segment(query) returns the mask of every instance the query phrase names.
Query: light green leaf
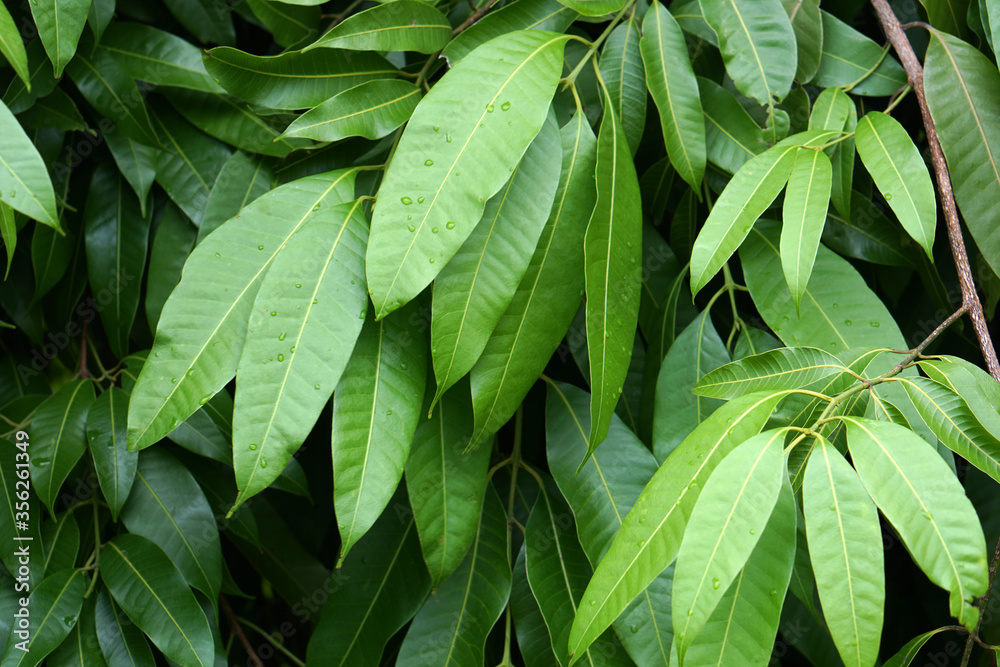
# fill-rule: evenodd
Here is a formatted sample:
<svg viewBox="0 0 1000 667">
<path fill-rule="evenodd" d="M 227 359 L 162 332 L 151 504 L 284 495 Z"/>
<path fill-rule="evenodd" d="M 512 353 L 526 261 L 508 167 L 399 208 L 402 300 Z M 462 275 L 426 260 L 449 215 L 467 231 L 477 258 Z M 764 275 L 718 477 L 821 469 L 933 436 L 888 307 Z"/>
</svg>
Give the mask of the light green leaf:
<svg viewBox="0 0 1000 667">
<path fill-rule="evenodd" d="M 462 382 L 441 398 L 436 413 L 418 425 L 405 471 L 407 490 L 421 543 L 421 549 L 432 580 L 432 588 L 436 590 L 461 563 L 475 536 L 479 512 L 477 504 L 482 502 L 491 451 L 489 447 L 479 447 L 466 455 L 464 451 L 473 431 L 472 412 L 467 383 Z"/>
<path fill-rule="evenodd" d="M 878 422 L 852 417 L 844 417 L 852 460 L 868 492 L 900 536 L 912 557 L 932 582 L 950 591 L 949 602 L 951 614 L 967 627 L 975 627 L 979 613 L 972 600 L 987 591 L 987 563 L 984 536 L 976 514 L 960 483 L 938 454 L 909 429 L 892 423 Z"/>
<path fill-rule="evenodd" d="M 692 294 L 696 294 L 710 281 L 746 238 L 758 217 L 769 207 L 785 185 L 800 146 L 807 147 L 821 146 L 838 134 L 830 131 L 808 131 L 788 138 L 743 165 L 719 196 L 693 246 L 691 256 L 691 282 Z"/>
<path fill-rule="evenodd" d="M 5 5 L 0 5 L 0 51 L 11 65 L 21 80 L 29 89 L 31 84 L 26 51 L 19 31 L 9 11 Z"/>
<path fill-rule="evenodd" d="M 640 49 L 640 32 L 639 23 L 631 19 L 618 25 L 612 32 L 606 41 L 601 54 L 599 69 L 616 116 L 622 125 L 625 138 L 632 154 L 638 149 L 645 125 L 647 95 L 643 60 Z"/>
<path fill-rule="evenodd" d="M 640 44 L 642 58 L 645 65 L 647 86 L 658 109 L 667 152 L 674 169 L 696 192 L 700 192 L 706 162 L 705 125 L 697 80 L 691 67 L 684 36 L 676 20 L 658 1 L 653 1 L 643 21 L 643 34 Z"/>
<path fill-rule="evenodd" d="M 623 8 L 626 4 L 625 0 L 561 0 L 562 4 L 584 16 L 589 17 L 603 16 L 617 12 Z"/>
<path fill-rule="evenodd" d="M 561 130 L 562 146 L 562 170 L 555 200 L 526 272 L 506 311 L 501 317 L 478 361 L 471 371 L 471 384 L 476 427 L 470 446 L 474 447 L 497 431 L 515 412 L 559 345 L 578 309 L 584 288 L 584 260 L 583 243 L 586 223 L 594 207 L 595 195 L 592 178 L 595 164 L 596 140 L 584 114 L 578 114 Z"/>
<path fill-rule="evenodd" d="M 359 201 L 337 205 L 323 215 L 315 217 L 294 234 L 274 260 L 262 282 L 250 314 L 247 336 L 237 371 L 233 435 L 233 460 L 240 495 L 233 509 L 271 484 L 280 474 L 313 427 L 340 380 L 362 328 L 368 304 L 365 293 L 363 260 L 368 231 Z"/>
<path fill-rule="evenodd" d="M 351 558 L 338 570 L 337 591 L 323 608 L 321 618 L 310 639 L 306 657 L 308 664 L 335 667 L 377 667 L 386 642 L 413 616 L 424 602 L 430 589 L 430 581 L 422 560 L 414 521 L 408 517 L 404 493 L 400 488 L 394 507 L 383 514 L 352 552 Z M 313 591 L 305 591 L 307 600 Z"/>
<path fill-rule="evenodd" d="M 903 380 L 904 388 L 924 422 L 944 445 L 996 480 L 1000 481 L 1000 419 L 994 407 L 974 410 L 970 403 L 973 399 L 971 392 L 961 394 L 947 384 L 923 377 L 913 377 Z M 965 386 L 966 391 L 973 388 Z"/>
<path fill-rule="evenodd" d="M 64 68 L 73 58 L 85 24 L 90 6 L 90 0 L 39 0 L 29 5 L 41 41 L 53 65 L 55 78 L 61 77 Z"/>
<path fill-rule="evenodd" d="M 927 103 L 936 125 L 941 143 L 952 177 L 955 197 L 970 232 L 994 272 L 1000 271 L 1000 219 L 993 202 L 1000 198 L 1000 117 L 988 110 L 1000 108 L 1000 76 L 995 65 L 974 47 L 954 37 L 941 33 L 933 33 L 927 50 L 925 80 Z M 1000 20 L 1000 7 L 990 14 Z"/>
<path fill-rule="evenodd" d="M 419 104 L 404 132 L 379 191 L 378 202 L 372 215 L 370 252 L 367 258 L 367 278 L 377 318 L 384 317 L 423 290 L 458 250 L 482 215 L 485 204 L 503 185 L 543 123 L 561 70 L 563 47 L 567 37 L 543 31 L 520 31 L 495 39 L 448 72 Z"/>
<path fill-rule="evenodd" d="M 33 144 L 5 104 L 0 103 L 0 174 L 0 201 L 14 209 L 61 232 L 56 207 L 54 189 L 44 162 Z"/>
<path fill-rule="evenodd" d="M 655 472 L 656 462 L 647 449 L 616 415 L 612 416 L 607 442 L 581 465 L 587 455 L 587 435 L 589 428 L 588 394 L 567 384 L 551 383 L 546 403 L 546 451 L 551 472 L 575 516 L 580 543 L 592 566 L 601 563 L 625 516 L 633 506 L 643 487 Z M 631 657 L 648 656 L 647 660 L 666 663 L 669 646 L 662 641 L 663 634 L 670 632 L 668 607 L 672 572 L 663 572 L 667 564 L 650 575 L 651 585 L 638 590 L 619 609 L 621 613 L 609 618 L 586 645 L 577 647 L 570 639 L 569 653 L 578 658 L 615 620 L 615 628 Z M 584 603 L 577 610 L 577 617 L 592 606 Z M 595 655 L 604 646 L 598 646 L 590 654 Z M 594 599 L 585 594 L 583 599 Z"/>
<path fill-rule="evenodd" d="M 230 7 L 226 4 L 221 5 L 205 0 L 165 0 L 166 5 L 170 12 L 177 20 L 182 25 L 202 43 L 209 43 L 229 45 L 235 43 L 235 32 Z"/>
<path fill-rule="evenodd" d="M 427 664 L 448 665 L 471 665 L 483 662 L 485 642 L 494 624 L 506 606 L 511 588 L 511 569 L 507 559 L 507 519 L 503 505 L 492 486 L 487 486 L 475 527 L 474 540 L 463 563 L 442 586 L 429 596 L 410 626 L 399 652 L 398 667 L 422 667 Z"/>
<path fill-rule="evenodd" d="M 619 118 L 615 114 L 610 96 L 606 96 L 605 113 L 598 138 L 596 171 L 597 201 L 588 225 L 585 240 L 586 314 L 588 349 L 591 385 L 593 389 L 591 405 L 591 429 L 588 449 L 591 454 L 605 438 L 612 413 L 618 401 L 628 368 L 637 321 L 641 284 L 641 250 L 642 240 L 641 197 L 632 159 Z"/>
<path fill-rule="evenodd" d="M 432 54 L 444 48 L 451 39 L 452 27 L 445 16 L 431 5 L 414 0 L 397 0 L 379 5 L 353 15 L 335 26 L 303 51 L 323 47 L 364 51 L 413 51 L 426 54 Z"/>
<path fill-rule="evenodd" d="M 275 179 L 274 173 L 263 158 L 250 156 L 242 151 L 236 151 L 223 166 L 213 185 L 204 209 L 204 213 L 198 233 L 198 243 L 205 239 L 208 235 L 228 220 L 236 216 L 245 207 L 259 197 L 270 190 Z"/>
<path fill-rule="evenodd" d="M 216 600 L 222 580 L 222 556 L 219 536 L 214 515 L 208 502 L 193 476 L 183 465 L 162 449 L 154 449 L 141 453 L 130 495 L 121 512 L 122 521 L 131 533 L 145 537 L 157 545 L 170 558 L 188 584 L 206 594 L 210 600 Z"/>
<path fill-rule="evenodd" d="M 113 520 L 117 521 L 118 514 L 131 490 L 136 471 L 138 455 L 134 452 L 128 452 L 126 444 L 126 426 L 128 407 L 128 394 L 117 387 L 112 387 L 101 394 L 91 406 L 86 423 L 87 434 L 96 472 L 103 496 L 107 501 Z"/>
<path fill-rule="evenodd" d="M 846 261 L 824 247 L 819 248 L 811 282 L 803 296 L 801 310 L 798 315 L 779 268 L 778 231 L 776 223 L 763 221 L 757 224 L 739 252 L 750 294 L 768 326 L 786 345 L 818 347 L 835 354 L 856 347 L 888 347 L 899 349 L 907 346 L 892 316 L 856 270 Z"/>
<path fill-rule="evenodd" d="M 830 130 L 839 131 L 844 130 L 852 109 L 852 101 L 842 88 L 827 88 L 820 93 L 814 102 L 809 121 L 809 130 Z"/>
<path fill-rule="evenodd" d="M 855 138 L 858 154 L 874 180 L 876 185 L 909 235 L 923 247 L 929 258 L 933 261 L 932 247 L 935 233 L 937 207 L 933 185 L 926 164 L 904 128 L 892 117 L 879 112 L 869 112 L 859 120 Z"/>
<path fill-rule="evenodd" d="M 819 7 L 819 0 L 781 0 L 782 5 L 788 15 L 795 35 L 797 48 L 797 59 L 796 78 L 801 83 L 806 83 L 812 80 L 818 70 L 822 54 L 823 34 L 822 16 Z"/>
<path fill-rule="evenodd" d="M 836 357 L 821 349 L 809 347 L 784 347 L 743 358 L 715 369 L 700 379 L 693 389 L 696 394 L 729 400 L 753 391 L 777 391 L 807 386 L 823 378 L 849 372 L 846 366 Z"/>
<path fill-rule="evenodd" d="M 768 107 L 781 101 L 789 91 L 796 73 L 797 56 L 795 35 L 792 25 L 779 0 L 701 0 L 701 6 L 706 21 L 716 33 L 727 72 L 740 92 Z"/>
<path fill-rule="evenodd" d="M 138 201 L 118 171 L 106 165 L 100 165 L 94 172 L 90 185 L 84 217 L 85 244 L 90 287 L 93 294 L 110 296 L 110 302 L 99 310 L 112 352 L 120 359 L 128 353 L 129 337 L 138 307 L 141 291 L 141 282 L 146 260 L 149 235 L 150 219 L 141 213 Z"/>
<path fill-rule="evenodd" d="M 579 16 L 576 12 L 555 0 L 518 0 L 491 11 L 450 41 L 441 54 L 453 66 L 477 47 L 496 37 L 517 30 L 543 30 L 561 33 Z"/>
<path fill-rule="evenodd" d="M 724 458 L 704 484 L 702 491 L 693 507 L 677 556 L 672 599 L 672 618 L 679 656 L 683 659 L 688 649 L 748 559 L 767 523 L 776 503 L 784 471 L 782 448 L 785 432 L 778 430 L 759 434 L 736 448 Z"/>
<path fill-rule="evenodd" d="M 194 246 L 198 231 L 176 205 L 170 202 L 165 205 L 151 246 L 146 287 L 145 311 L 150 330 L 154 331 L 164 304 L 172 291 L 180 281 L 183 265 Z"/>
<path fill-rule="evenodd" d="M 845 86 L 852 86 L 850 92 L 859 95 L 882 96 L 890 95 L 907 84 L 906 74 L 899 62 L 891 55 L 885 55 L 882 48 L 872 40 L 840 20 L 828 12 L 821 10 L 823 30 L 823 50 L 818 71 L 811 83 L 823 88 Z"/>
<path fill-rule="evenodd" d="M 105 544 L 101 554 L 101 576 L 112 597 L 127 615 L 167 657 L 181 664 L 196 667 L 208 667 L 213 664 L 214 649 L 212 635 L 206 616 L 181 574 L 167 555 L 157 545 L 140 535 L 120 534 Z"/>
<path fill-rule="evenodd" d="M 369 315 L 334 395 L 333 409 L 332 452 L 334 475 L 334 504 L 342 541 L 337 564 L 342 563 L 350 548 L 375 522 L 390 500 L 402 476 L 420 416 L 425 385 L 426 355 L 426 327 L 414 304 L 393 317 L 374 322 Z"/>
<path fill-rule="evenodd" d="M 683 662 L 689 667 L 732 665 L 758 665 L 767 663 L 775 647 L 775 639 L 792 570 L 796 543 L 795 502 L 790 486 L 787 482 L 782 485 L 772 513 L 745 565 L 732 582 L 699 634 L 689 646 Z"/>
<path fill-rule="evenodd" d="M 300 116 L 284 132 L 283 137 L 306 137 L 322 141 L 335 141 L 351 136 L 360 136 L 370 139 L 379 139 L 389 134 L 409 119 L 421 98 L 421 90 L 409 82 L 392 79 L 380 79 L 361 84 L 338 94 Z"/>
<path fill-rule="evenodd" d="M 30 431 L 32 452 L 30 461 L 31 481 L 39 498 L 54 515 L 55 505 L 62 484 L 87 448 L 85 428 L 88 411 L 95 398 L 94 385 L 90 380 L 76 379 L 67 383 L 38 409 L 32 419 Z"/>
<path fill-rule="evenodd" d="M 737 173 L 743 164 L 765 150 L 767 146 L 760 128 L 731 93 L 710 79 L 698 77 L 698 81 L 705 124 L 707 159 L 712 163 L 731 174 Z"/>
<path fill-rule="evenodd" d="M 66 638 L 77 622 L 83 603 L 87 582 L 83 571 L 67 569 L 56 573 L 44 580 L 33 589 L 28 599 L 29 618 L 26 637 L 15 631 L 10 632 L 0 667 L 35 667 Z"/>
<path fill-rule="evenodd" d="M 245 101 L 277 109 L 298 109 L 316 106 L 333 96 L 366 81 L 394 76 L 398 71 L 389 62 L 374 53 L 353 53 L 337 50 L 317 50 L 306 53 L 291 51 L 275 56 L 255 56 L 230 47 L 217 47 L 204 53 L 205 66 L 209 74 L 231 94 Z"/>
<path fill-rule="evenodd" d="M 145 364 L 133 390 L 129 413 L 129 443 L 132 448 L 145 448 L 161 439 L 222 388 L 234 375 L 246 336 L 246 329 L 255 296 L 265 273 L 273 260 L 295 232 L 315 217 L 328 215 L 335 205 L 353 199 L 355 169 L 350 169 L 299 179 L 263 195 L 197 246 L 189 258 L 181 281 L 164 306 L 149 363 Z M 201 304 L 192 310 L 189 303 Z"/>
<path fill-rule="evenodd" d="M 143 632 L 125 616 L 121 609 L 111 598 L 106 588 L 98 592 L 96 607 L 96 621 L 98 640 L 103 654 L 109 667 L 155 667 L 155 661 Z"/>
<path fill-rule="evenodd" d="M 727 403 L 702 422 L 652 476 L 619 528 L 607 517 L 588 516 L 592 530 L 607 531 L 601 546 L 611 545 L 598 564 L 583 599 L 595 601 L 581 607 L 575 619 L 570 639 L 570 652 L 578 654 L 592 643 L 620 614 L 673 560 L 677 553 L 693 506 L 705 482 L 725 455 L 759 432 L 784 394 L 750 394 Z M 561 487 L 572 507 L 575 503 L 565 487 Z M 593 458 L 599 462 L 603 450 L 598 450 Z M 636 463 L 630 461 L 622 465 L 630 470 Z M 550 443 L 550 466 L 554 449 Z M 581 536 L 582 545 L 587 549 L 587 541 Z M 547 433 L 555 426 L 547 423 Z M 582 473 L 591 469 L 589 462 Z"/>
<path fill-rule="evenodd" d="M 687 326 L 671 345 L 661 364 L 655 387 L 655 403 L 653 421 L 653 449 L 658 461 L 663 462 L 670 454 L 704 419 L 718 408 L 723 402 L 692 393 L 693 389 L 706 374 L 731 361 L 725 345 L 719 336 L 712 322 L 709 310 L 705 310 Z"/>
<path fill-rule="evenodd" d="M 799 148 L 789 177 L 783 205 L 782 217 L 783 223 L 780 245 L 783 272 L 797 309 L 801 308 L 801 300 L 809 282 L 827 216 L 832 182 L 832 166 L 828 157 L 822 150 Z"/>
<path fill-rule="evenodd" d="M 806 468 L 802 491 L 810 558 L 825 619 L 844 664 L 849 666 L 866 667 L 876 663 L 882 629 L 885 592 L 882 541 L 878 513 L 856 473 L 838 451 L 821 436 L 814 446 Z"/>
<path fill-rule="evenodd" d="M 100 48 L 109 52 L 131 77 L 158 85 L 181 87 L 211 93 L 220 93 L 224 90 L 209 76 L 202 61 L 201 52 L 197 47 L 172 33 L 138 23 L 117 22 L 111 25 L 101 40 Z"/>
<path fill-rule="evenodd" d="M 559 181 L 561 156 L 559 131 L 554 114 L 550 114 L 542 129 L 529 146 L 507 184 L 487 202 L 483 218 L 434 282 L 431 327 L 431 346 L 437 389 L 432 406 L 444 392 L 473 367 L 488 343 L 492 332 L 510 304 L 525 273 L 550 213 Z"/>
<path fill-rule="evenodd" d="M 158 150 L 147 145 L 136 141 L 122 132 L 109 132 L 102 135 L 122 176 L 129 182 L 139 200 L 141 215 L 146 216 L 146 203 L 150 189 L 155 179 Z"/>
</svg>

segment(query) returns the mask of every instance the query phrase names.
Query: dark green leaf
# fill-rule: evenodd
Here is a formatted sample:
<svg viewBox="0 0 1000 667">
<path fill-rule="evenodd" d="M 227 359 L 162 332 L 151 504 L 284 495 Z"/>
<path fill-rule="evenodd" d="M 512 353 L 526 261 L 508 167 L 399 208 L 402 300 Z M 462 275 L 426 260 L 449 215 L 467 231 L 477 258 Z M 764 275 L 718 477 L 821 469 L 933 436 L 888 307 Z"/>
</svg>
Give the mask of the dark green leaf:
<svg viewBox="0 0 1000 667">
<path fill-rule="evenodd" d="M 61 77 L 64 68 L 73 57 L 85 25 L 90 5 L 90 0 L 38 0 L 29 4 L 39 36 L 53 66 L 55 78 Z"/>
<path fill-rule="evenodd" d="M 490 12 L 450 41 L 441 54 L 454 66 L 471 51 L 494 38 L 515 30 L 543 30 L 557 32 L 563 32 L 579 15 L 571 9 L 555 0 L 518 0 Z"/>
<path fill-rule="evenodd" d="M 72 510 L 68 510 L 58 517 L 46 521 L 42 527 L 42 540 L 44 547 L 44 571 L 50 575 L 61 570 L 74 568 L 80 547 L 80 530 Z"/>
<path fill-rule="evenodd" d="M 352 16 L 336 25 L 305 50 L 321 47 L 366 51 L 412 51 L 429 54 L 439 51 L 447 45 L 452 35 L 452 28 L 447 19 L 442 13 L 429 4 L 413 0 L 397 0 L 392 2 L 375 6 Z"/>
<path fill-rule="evenodd" d="M 879 45 L 828 12 L 821 10 L 823 31 L 823 49 L 818 71 L 812 83 L 823 88 L 853 85 L 851 92 L 858 95 L 883 96 L 892 94 L 907 83 L 907 77 L 901 65 L 890 55 L 884 55 L 883 50 Z"/>
<path fill-rule="evenodd" d="M 75 379 L 66 384 L 37 410 L 31 422 L 31 448 L 32 452 L 30 464 L 32 483 L 40 499 L 53 515 L 61 486 L 86 449 L 85 427 L 88 411 L 95 398 L 93 382 L 83 379 Z"/>
<path fill-rule="evenodd" d="M 168 202 L 164 208 L 151 247 L 146 287 L 145 312 L 150 330 L 155 331 L 162 309 L 169 295 L 180 280 L 183 265 L 194 246 L 198 231 L 174 203 Z"/>
<path fill-rule="evenodd" d="M 96 606 L 97 634 L 102 653 L 109 667 L 155 667 L 155 661 L 143 632 L 128 618 L 111 598 L 107 590 L 103 589 L 98 592 Z"/>
<path fill-rule="evenodd" d="M 165 0 L 165 4 L 176 19 L 200 41 L 204 43 L 231 44 L 235 42 L 235 34 L 231 14 L 231 9 L 227 3 L 218 3 L 205 0 Z"/>
<path fill-rule="evenodd" d="M 158 85 L 173 86 L 198 90 L 209 93 L 220 93 L 224 91 L 207 73 L 198 48 L 174 34 L 143 24 L 118 22 L 111 25 L 102 39 L 100 49 L 108 51 L 132 78 Z"/>
<path fill-rule="evenodd" d="M 205 210 L 198 233 L 198 244 L 226 221 L 238 215 L 242 209 L 257 198 L 270 190 L 274 179 L 274 174 L 263 158 L 250 156 L 241 151 L 236 151 L 223 167 L 213 185 L 205 206 Z"/>
<path fill-rule="evenodd" d="M 102 493 L 107 501 L 113 520 L 117 520 L 118 514 L 128 497 L 134 481 L 138 460 L 137 453 L 128 451 L 126 443 L 128 404 L 128 393 L 116 387 L 111 387 L 99 396 L 89 410 L 86 429 L 95 470 Z"/>
<path fill-rule="evenodd" d="M 49 576 L 33 589 L 28 600 L 29 617 L 27 629 L 14 628 L 8 638 L 1 667 L 35 667 L 67 637 L 77 622 L 83 602 L 87 582 L 83 571 L 66 569 Z"/>
<path fill-rule="evenodd" d="M 600 57 L 600 72 L 616 116 L 622 126 L 625 138 L 632 154 L 636 152 L 640 142 L 645 124 L 647 94 L 643 60 L 640 48 L 640 24 L 632 19 L 618 25 L 612 32 L 606 41 Z"/>
</svg>

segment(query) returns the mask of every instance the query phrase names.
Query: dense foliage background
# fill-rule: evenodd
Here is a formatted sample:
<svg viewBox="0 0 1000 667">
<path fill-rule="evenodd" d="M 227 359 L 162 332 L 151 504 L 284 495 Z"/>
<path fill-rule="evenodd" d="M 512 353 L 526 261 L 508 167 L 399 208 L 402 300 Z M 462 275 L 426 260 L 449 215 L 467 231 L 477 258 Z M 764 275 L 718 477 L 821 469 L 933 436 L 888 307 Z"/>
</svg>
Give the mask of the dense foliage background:
<svg viewBox="0 0 1000 667">
<path fill-rule="evenodd" d="M 0 307 L 0 667 L 46 665 L 640 665 L 997 665 L 1000 595 L 990 595 L 1000 532 L 1000 383 L 988 325 L 1000 296 L 1000 79 L 991 37 L 1000 26 L 1000 3 L 989 0 L 820 0 L 403 0 L 341 3 L 318 0 L 5 0 L 0 15 L 0 233 L 6 253 Z"/>
</svg>

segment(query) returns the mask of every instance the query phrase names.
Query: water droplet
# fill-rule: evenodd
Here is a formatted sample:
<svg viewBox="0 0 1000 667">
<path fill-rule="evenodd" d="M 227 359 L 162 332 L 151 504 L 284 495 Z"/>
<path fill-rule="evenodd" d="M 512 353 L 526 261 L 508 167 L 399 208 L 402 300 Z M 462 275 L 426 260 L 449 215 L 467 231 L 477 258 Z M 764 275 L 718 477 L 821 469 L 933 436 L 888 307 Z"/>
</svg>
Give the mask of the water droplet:
<svg viewBox="0 0 1000 667">
<path fill-rule="evenodd" d="M 221 257 L 221 253 L 217 252 L 215 254 L 216 257 Z"/>
<path fill-rule="evenodd" d="M 749 528 L 749 533 L 752 535 L 756 534 L 755 533 L 755 529 L 751 528 L 750 530 Z"/>
<path fill-rule="evenodd" d="M 393 413 L 392 409 L 388 409 L 385 414 L 388 416 L 391 416 Z"/>
<path fill-rule="evenodd" d="M 410 232 L 415 232 L 415 225 L 411 224 L 407 226 Z"/>
<path fill-rule="evenodd" d="M 192 368 L 193 369 L 189 369 L 186 374 L 189 378 L 190 377 L 194 374 L 194 369 Z"/>
<path fill-rule="evenodd" d="M 596 604 L 596 600 L 595 599 L 591 599 L 589 602 L 590 605 L 593 606 Z"/>
<path fill-rule="evenodd" d="M 640 540 L 637 542 L 637 546 L 640 547 L 644 546 L 644 540 Z"/>
<path fill-rule="evenodd" d="M 270 314 L 272 317 L 277 316 L 277 311 L 271 311 Z"/>
<path fill-rule="evenodd" d="M 836 511 L 836 505 L 830 505 L 829 508 L 832 511 Z"/>
<path fill-rule="evenodd" d="M 877 328 L 880 327 L 880 322 L 876 321 L 870 321 L 869 323 L 871 327 Z"/>
<path fill-rule="evenodd" d="M 401 201 L 404 205 L 408 205 L 412 204 L 412 199 L 409 197 L 403 196 L 405 197 L 401 197 Z"/>
<path fill-rule="evenodd" d="M 447 135 L 446 136 L 446 142 L 451 143 L 453 140 L 452 136 L 449 134 Z"/>
<path fill-rule="evenodd" d="M 438 126 L 432 126 L 432 128 L 434 132 L 438 132 L 440 129 L 440 127 Z"/>
<path fill-rule="evenodd" d="M 297 288 L 301 288 L 302 286 L 302 284 L 300 283 L 296 283 L 295 286 Z"/>
<path fill-rule="evenodd" d="M 212 394 L 206 394 L 199 401 L 200 405 L 205 405 L 212 398 Z"/>
<path fill-rule="evenodd" d="M 320 204 L 321 203 L 317 202 L 312 209 L 314 211 L 318 211 L 320 208 Z"/>
<path fill-rule="evenodd" d="M 425 166 L 433 166 L 434 162 L 434 160 L 432 159 L 428 159 L 424 161 Z"/>
<path fill-rule="evenodd" d="M 851 321 L 853 320 L 848 319 L 844 320 L 844 324 L 847 326 L 852 326 L 853 322 Z"/>
<path fill-rule="evenodd" d="M 257 449 L 257 445 L 255 444 L 250 444 L 249 447 L 250 450 L 255 450 Z"/>
<path fill-rule="evenodd" d="M 284 360 L 284 355 L 280 353 L 277 355 L 277 359 L 280 363 L 281 362 Z"/>
<path fill-rule="evenodd" d="M 290 347 L 290 352 L 294 354 L 296 349 L 296 345 L 295 347 L 294 345 Z"/>
<path fill-rule="evenodd" d="M 318 298 L 314 298 L 312 301 L 313 304 L 317 304 L 318 302 Z"/>
<path fill-rule="evenodd" d="M 436 260 L 432 257 L 430 258 L 429 259 L 429 263 L 434 263 L 435 261 Z"/>
<path fill-rule="evenodd" d="M 437 234 L 439 231 L 438 227 L 433 227 L 431 231 L 433 232 L 431 233 Z"/>
<path fill-rule="evenodd" d="M 73 616 L 67 616 L 63 618 L 63 621 L 66 626 L 70 626 L 74 625 L 77 619 Z"/>
<path fill-rule="evenodd" d="M 448 221 L 446 224 L 446 228 L 449 229 L 453 229 L 455 226 L 455 222 L 451 221 Z"/>
<path fill-rule="evenodd" d="M 508 100 L 501 105 L 501 109 L 504 111 L 510 110 L 511 104 Z"/>
<path fill-rule="evenodd" d="M 888 201 L 892 199 L 892 195 L 890 192 L 886 192 L 885 194 L 884 192 L 884 198 Z"/>
<path fill-rule="evenodd" d="M 317 383 L 314 387 L 315 390 L 320 390 L 321 388 L 321 384 Z"/>
<path fill-rule="evenodd" d="M 283 333 L 279 334 L 278 339 L 280 341 L 284 341 L 286 337 L 286 332 L 281 332 Z"/>
<path fill-rule="evenodd" d="M 692 616 L 694 615 L 694 611 L 693 609 L 689 609 L 687 613 L 688 616 Z"/>
<path fill-rule="evenodd" d="M 492 103 L 487 105 L 486 109 L 487 113 L 493 113 L 495 109 L 493 104 Z"/>
<path fill-rule="evenodd" d="M 358 317 L 363 320 L 365 317 L 366 313 L 366 309 L 364 308 L 362 308 L 360 312 Z"/>
<path fill-rule="evenodd" d="M 713 578 L 713 588 L 717 590 L 720 586 L 720 582 L 718 578 Z"/>
<path fill-rule="evenodd" d="M 776 589 L 771 589 L 769 592 L 770 597 L 771 596 L 773 596 L 777 595 L 777 591 Z"/>
<path fill-rule="evenodd" d="M 922 513 L 925 519 L 930 520 L 934 519 L 933 518 L 933 515 L 930 513 L 925 511 L 925 512 Z"/>
<path fill-rule="evenodd" d="M 423 203 L 425 199 L 422 195 L 421 197 L 418 197 L 417 202 L 419 203 Z"/>
<path fill-rule="evenodd" d="M 171 383 L 176 383 L 178 380 L 178 378 L 174 377 L 175 378 L 171 378 Z"/>
<path fill-rule="evenodd" d="M 259 245 L 257 246 L 259 251 L 263 251 L 264 249 L 264 245 Z"/>
<path fill-rule="evenodd" d="M 261 468 L 266 468 L 267 466 L 267 461 L 264 459 L 262 459 L 260 463 Z"/>
</svg>

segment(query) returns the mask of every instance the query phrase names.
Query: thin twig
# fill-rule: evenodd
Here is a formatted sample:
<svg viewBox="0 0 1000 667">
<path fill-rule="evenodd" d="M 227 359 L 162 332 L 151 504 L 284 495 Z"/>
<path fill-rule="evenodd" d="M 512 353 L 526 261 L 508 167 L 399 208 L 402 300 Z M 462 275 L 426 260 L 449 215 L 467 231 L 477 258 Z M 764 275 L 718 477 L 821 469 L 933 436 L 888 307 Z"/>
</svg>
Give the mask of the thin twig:
<svg viewBox="0 0 1000 667">
<path fill-rule="evenodd" d="M 886 36 L 899 56 L 918 101 L 930 149 L 953 257 L 956 266 L 962 293 L 963 307 L 967 309 L 974 326 L 979 344 L 988 369 L 993 378 L 1000 382 L 1000 365 L 989 332 L 981 303 L 976 291 L 958 217 L 950 176 L 937 133 L 926 99 L 923 82 L 923 69 L 903 31 L 899 21 L 887 0 L 871 0 Z M 1000 557 L 1000 541 L 998 541 L 989 567 L 988 586 L 986 592 L 978 601 L 979 617 L 976 627 L 967 640 L 961 665 L 967 667 L 973 643 L 977 639 L 987 599 L 995 578 Z"/>
<path fill-rule="evenodd" d="M 82 378 L 86 378 L 90 376 L 87 366 L 86 360 L 87 356 L 87 320 L 84 318 L 81 330 L 81 342 L 80 361 L 78 373 L 78 377 Z"/>
<path fill-rule="evenodd" d="M 453 38 L 461 33 L 477 21 L 496 4 L 497 0 L 490 0 L 471 15 L 461 24 L 457 28 L 453 30 Z"/>
<path fill-rule="evenodd" d="M 220 594 L 219 598 L 220 604 L 230 623 L 230 629 L 232 634 L 236 636 L 241 643 L 245 650 L 253 667 L 265 667 L 250 643 L 243 631 L 238 618 L 229 604 L 225 595 Z"/>
</svg>

